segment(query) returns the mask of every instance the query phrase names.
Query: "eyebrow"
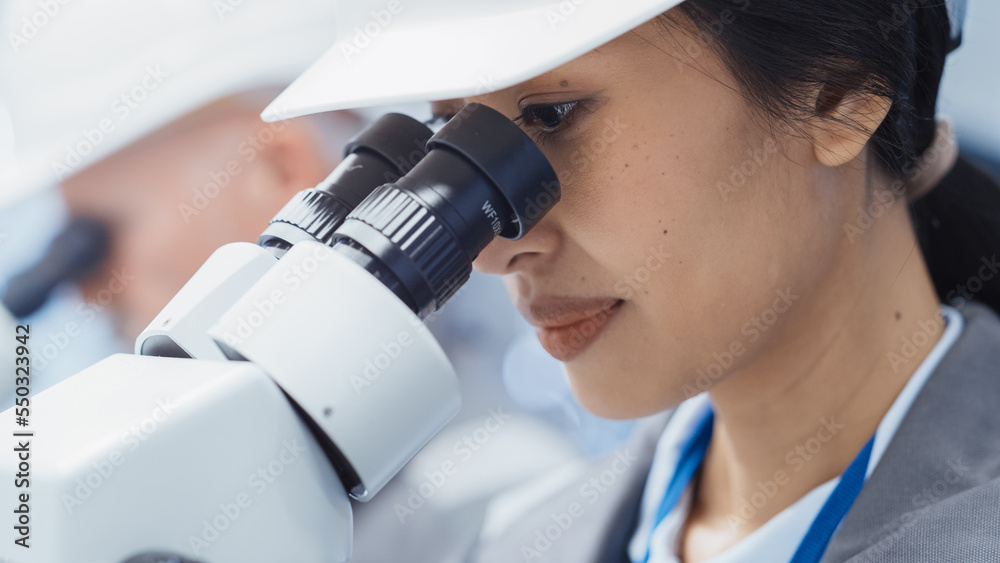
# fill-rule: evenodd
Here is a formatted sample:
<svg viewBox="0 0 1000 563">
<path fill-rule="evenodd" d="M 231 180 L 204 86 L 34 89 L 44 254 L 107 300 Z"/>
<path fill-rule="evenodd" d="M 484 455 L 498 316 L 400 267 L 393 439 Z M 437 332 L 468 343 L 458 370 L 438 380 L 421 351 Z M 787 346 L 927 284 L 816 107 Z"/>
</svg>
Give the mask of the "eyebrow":
<svg viewBox="0 0 1000 563">
<path fill-rule="evenodd" d="M 568 80 L 556 80 L 550 77 L 546 74 L 542 75 L 520 83 L 513 87 L 512 92 L 514 99 L 519 99 L 527 91 L 538 87 L 542 84 L 548 84 L 554 82 L 560 84 Z"/>
</svg>

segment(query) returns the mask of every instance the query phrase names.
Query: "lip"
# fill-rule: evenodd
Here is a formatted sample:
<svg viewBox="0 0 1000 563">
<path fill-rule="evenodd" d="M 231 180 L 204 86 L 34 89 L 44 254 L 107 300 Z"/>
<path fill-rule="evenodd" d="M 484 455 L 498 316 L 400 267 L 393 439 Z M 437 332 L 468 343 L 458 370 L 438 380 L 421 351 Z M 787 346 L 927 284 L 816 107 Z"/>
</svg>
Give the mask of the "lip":
<svg viewBox="0 0 1000 563">
<path fill-rule="evenodd" d="M 518 308 L 526 320 L 535 327 L 539 341 L 545 350 L 556 359 L 565 362 L 570 361 L 591 346 L 602 334 L 612 319 L 621 308 L 624 300 L 608 297 L 578 297 L 549 296 L 534 299 L 525 303 L 519 303 Z"/>
</svg>

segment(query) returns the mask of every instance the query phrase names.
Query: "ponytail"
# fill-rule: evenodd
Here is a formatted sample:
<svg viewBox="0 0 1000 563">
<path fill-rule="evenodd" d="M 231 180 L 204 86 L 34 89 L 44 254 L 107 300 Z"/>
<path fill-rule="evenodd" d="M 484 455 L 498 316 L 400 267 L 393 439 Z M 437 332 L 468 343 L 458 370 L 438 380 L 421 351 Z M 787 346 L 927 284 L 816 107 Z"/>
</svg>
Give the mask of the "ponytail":
<svg viewBox="0 0 1000 563">
<path fill-rule="evenodd" d="M 953 169 L 926 195 L 910 204 L 917 238 L 940 301 L 960 306 L 969 299 L 981 302 L 1000 312 L 1000 189 L 997 179 L 961 156 Z M 936 127 L 934 119 L 939 86 L 946 56 L 955 45 L 951 41 L 951 29 L 944 3 L 916 10 L 912 19 L 916 76 L 909 96 L 912 101 L 915 128 L 912 133 L 919 154 L 924 155 L 930 148 Z M 913 174 L 908 169 L 903 174 Z"/>
<path fill-rule="evenodd" d="M 929 269 L 937 294 L 942 302 L 960 306 L 970 299 L 981 302 L 1000 314 L 1000 183 L 989 174 L 961 156 L 954 168 L 932 191 L 922 198 L 910 203 L 919 244 Z"/>
</svg>

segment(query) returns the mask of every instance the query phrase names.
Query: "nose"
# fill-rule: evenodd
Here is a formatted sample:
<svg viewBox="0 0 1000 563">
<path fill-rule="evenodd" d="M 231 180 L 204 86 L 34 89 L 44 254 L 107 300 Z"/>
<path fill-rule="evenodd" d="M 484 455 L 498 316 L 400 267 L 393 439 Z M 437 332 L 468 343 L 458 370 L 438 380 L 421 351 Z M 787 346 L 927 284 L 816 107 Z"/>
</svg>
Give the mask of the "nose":
<svg viewBox="0 0 1000 563">
<path fill-rule="evenodd" d="M 473 264 L 476 270 L 487 274 L 502 275 L 533 268 L 550 263 L 560 245 L 560 235 L 556 226 L 550 218 L 551 212 L 519 240 L 512 240 L 497 238 L 483 250 Z"/>
</svg>

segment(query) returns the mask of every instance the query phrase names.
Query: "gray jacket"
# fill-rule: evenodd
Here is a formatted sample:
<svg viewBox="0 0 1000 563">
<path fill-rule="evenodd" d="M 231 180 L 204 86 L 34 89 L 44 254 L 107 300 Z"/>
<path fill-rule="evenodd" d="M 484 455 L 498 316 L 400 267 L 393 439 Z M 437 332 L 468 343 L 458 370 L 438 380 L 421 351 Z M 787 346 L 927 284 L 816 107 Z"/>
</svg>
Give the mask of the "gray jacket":
<svg viewBox="0 0 1000 563">
<path fill-rule="evenodd" d="M 1000 319 L 987 307 L 969 302 L 960 310 L 965 318 L 965 328 L 917 396 L 877 466 L 827 548 L 822 563 L 903 562 L 1000 562 Z M 490 541 L 480 544 L 471 559 L 477 563 L 548 562 L 557 563 L 627 563 L 626 548 L 637 521 L 639 503 L 656 444 L 668 415 L 650 421 L 628 446 L 598 463 L 564 487 L 539 500 L 537 506 Z"/>
</svg>

